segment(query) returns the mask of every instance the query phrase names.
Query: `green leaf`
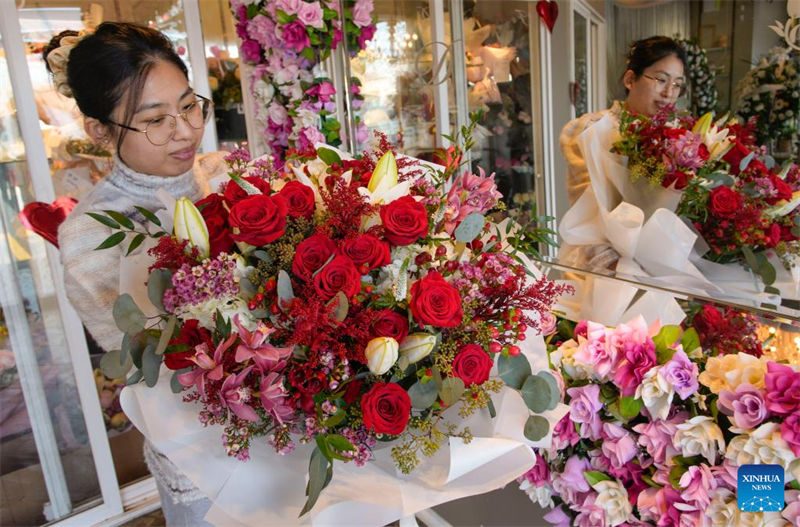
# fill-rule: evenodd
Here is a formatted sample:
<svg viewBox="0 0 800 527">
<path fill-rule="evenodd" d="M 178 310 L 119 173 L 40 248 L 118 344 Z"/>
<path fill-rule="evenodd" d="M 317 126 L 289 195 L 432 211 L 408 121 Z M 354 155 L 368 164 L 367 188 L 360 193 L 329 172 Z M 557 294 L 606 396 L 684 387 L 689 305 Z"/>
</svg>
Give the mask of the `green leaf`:
<svg viewBox="0 0 800 527">
<path fill-rule="evenodd" d="M 495 418 L 497 414 L 496 409 L 490 397 L 487 404 L 487 408 L 489 412 L 491 418 Z"/>
<path fill-rule="evenodd" d="M 97 221 L 113 229 L 121 229 L 120 225 L 112 219 L 105 216 L 101 214 L 92 212 L 85 213 Z"/>
<path fill-rule="evenodd" d="M 411 402 L 412 408 L 419 410 L 423 410 L 429 408 L 437 400 L 438 394 L 436 383 L 431 381 L 424 383 L 422 381 L 418 381 L 409 388 L 408 392 Z"/>
<path fill-rule="evenodd" d="M 317 154 L 320 159 L 328 165 L 331 165 L 335 163 L 340 163 L 341 159 L 338 153 L 333 150 L 326 148 L 317 148 Z"/>
<path fill-rule="evenodd" d="M 132 360 L 135 367 L 141 369 L 141 360 L 142 354 L 147 342 L 147 337 L 146 332 L 142 331 L 134 335 L 126 334 L 123 336 L 122 347 L 128 353 Z"/>
<path fill-rule="evenodd" d="M 332 475 L 332 464 L 322 453 L 319 446 L 312 452 L 309 463 L 309 480 L 306 494 L 307 500 L 299 516 L 303 516 L 312 509 L 318 499 L 320 494 L 329 482 Z"/>
<path fill-rule="evenodd" d="M 125 383 L 127 387 L 136 384 L 141 381 L 141 380 L 143 376 L 141 370 L 137 369 L 131 376 L 127 378 Z"/>
<path fill-rule="evenodd" d="M 345 294 L 340 290 L 328 304 L 329 306 L 332 302 L 336 302 L 336 307 L 334 313 L 334 318 L 337 322 L 341 322 L 345 320 L 347 316 L 349 309 L 349 303 L 347 298 Z"/>
<path fill-rule="evenodd" d="M 534 375 L 530 375 L 525 381 L 520 391 L 522 397 L 529 409 L 535 413 L 542 413 L 547 409 L 551 401 L 551 395 L 549 383 L 541 377 Z"/>
<path fill-rule="evenodd" d="M 335 434 L 328 434 L 326 437 L 328 444 L 336 450 L 340 452 L 356 451 L 356 448 L 348 439 L 341 435 Z"/>
<path fill-rule="evenodd" d="M 670 347 L 678 341 L 682 331 L 680 327 L 676 325 L 664 325 L 657 335 L 653 339 L 654 343 L 658 349 L 658 347 L 666 348 Z"/>
<path fill-rule="evenodd" d="M 520 389 L 525 379 L 531 375 L 531 370 L 530 365 L 526 357 L 522 354 L 515 356 L 506 356 L 500 355 L 498 359 L 498 374 L 505 384 L 514 389 Z"/>
<path fill-rule="evenodd" d="M 765 293 L 771 294 L 780 295 L 780 290 L 774 287 L 769 285 L 765 285 L 764 290 Z M 798 237 L 800 237 L 800 234 L 798 234 Z"/>
<path fill-rule="evenodd" d="M 592 486 L 602 481 L 608 481 L 612 479 L 611 477 L 601 472 L 597 471 L 584 471 L 584 477 L 588 483 Z"/>
<path fill-rule="evenodd" d="M 148 298 L 153 305 L 161 311 L 166 311 L 163 305 L 163 296 L 167 288 L 172 286 L 171 277 L 172 279 L 172 272 L 167 269 L 154 269 L 150 274 L 147 281 L 147 290 Z"/>
<path fill-rule="evenodd" d="M 446 406 L 450 406 L 458 401 L 465 390 L 465 386 L 463 380 L 457 377 L 448 377 L 442 380 L 442 386 L 439 392 L 442 401 Z"/>
<path fill-rule="evenodd" d="M 330 428 L 334 427 L 342 422 L 346 416 L 346 412 L 342 410 L 339 411 L 322 422 L 322 426 Z"/>
<path fill-rule="evenodd" d="M 669 473 L 669 482 L 676 490 L 680 491 L 682 490 L 679 483 L 680 479 L 684 473 L 688 471 L 689 466 L 681 464 L 676 464 L 678 465 L 673 466 Z"/>
<path fill-rule="evenodd" d="M 126 235 L 124 232 L 120 231 L 111 235 L 107 238 L 93 250 L 101 250 L 113 247 L 121 243 L 125 239 Z"/>
<path fill-rule="evenodd" d="M 157 345 L 154 352 L 157 355 L 162 355 L 166 349 L 170 340 L 171 340 L 176 327 L 177 319 L 174 315 L 170 315 L 167 321 L 167 325 L 160 335 Z"/>
<path fill-rule="evenodd" d="M 544 438 L 549 431 L 549 422 L 541 416 L 533 415 L 528 417 L 523 429 L 524 436 L 531 441 L 538 441 Z"/>
<path fill-rule="evenodd" d="M 689 352 L 701 347 L 699 336 L 695 328 L 692 327 L 686 330 L 683 334 L 681 338 L 681 344 L 685 352 Z"/>
<path fill-rule="evenodd" d="M 122 214 L 116 211 L 112 210 L 104 210 L 105 213 L 114 220 L 120 225 L 130 230 L 134 230 L 134 224 L 129 218 Z"/>
<path fill-rule="evenodd" d="M 230 334 L 231 327 L 230 320 L 226 320 L 221 313 L 218 308 L 215 313 L 215 318 L 216 330 L 220 335 L 222 339 L 226 339 Z"/>
<path fill-rule="evenodd" d="M 124 377 L 126 375 L 133 365 L 131 358 L 128 356 L 123 356 L 121 350 L 113 350 L 106 353 L 101 357 L 100 368 L 104 375 L 111 379 L 116 379 Z"/>
<path fill-rule="evenodd" d="M 252 252 L 251 255 L 258 259 L 267 263 L 268 264 L 272 263 L 273 259 L 266 251 L 258 249 Z"/>
<path fill-rule="evenodd" d="M 148 387 L 156 386 L 162 361 L 162 356 L 154 354 L 157 343 L 153 340 L 149 341 L 142 354 L 142 370 L 145 382 Z"/>
<path fill-rule="evenodd" d="M 750 268 L 753 272 L 757 272 L 759 265 L 754 253 L 749 247 L 742 247 L 742 252 L 745 257 L 746 262 Z"/>
<path fill-rule="evenodd" d="M 139 332 L 143 329 L 146 322 L 146 318 L 129 294 L 126 293 L 119 296 L 115 302 L 112 311 L 113 318 L 118 328 L 124 333 L 134 334 Z"/>
<path fill-rule="evenodd" d="M 485 225 L 485 218 L 482 214 L 476 213 L 472 213 L 465 218 L 454 231 L 454 235 L 457 240 L 466 243 L 472 242 L 481 232 Z"/>
<path fill-rule="evenodd" d="M 775 282 L 776 278 L 776 271 L 773 265 L 768 261 L 766 257 L 763 257 L 758 268 L 758 273 L 761 277 L 765 285 L 769 286 Z"/>
<path fill-rule="evenodd" d="M 555 377 L 552 373 L 545 371 L 540 371 L 535 375 L 545 380 L 548 384 L 550 388 L 550 400 L 546 410 L 552 410 L 557 406 L 561 398 L 561 392 L 557 381 Z"/>
<path fill-rule="evenodd" d="M 279 306 L 282 306 L 290 301 L 295 297 L 294 294 L 290 277 L 286 271 L 280 270 L 278 274 L 277 287 L 277 292 L 279 300 Z"/>
<path fill-rule="evenodd" d="M 131 254 L 135 249 L 139 247 L 145 238 L 145 234 L 139 232 L 133 239 L 129 245 L 126 252 L 126 256 Z"/>
<path fill-rule="evenodd" d="M 251 19 L 258 15 L 259 11 L 259 8 L 257 4 L 251 4 L 247 6 L 246 13 L 247 19 Z"/>
<path fill-rule="evenodd" d="M 152 212 L 142 207 L 138 206 L 134 206 L 136 210 L 140 212 L 147 220 L 156 225 L 160 227 L 162 226 L 161 222 L 157 216 Z"/>
<path fill-rule="evenodd" d="M 740 161 L 739 168 L 740 172 L 746 170 L 747 167 L 755 155 L 754 151 L 751 152 L 745 157 Z"/>
<path fill-rule="evenodd" d="M 192 368 L 186 368 L 174 371 L 172 375 L 170 380 L 170 384 L 171 392 L 177 394 L 182 392 L 185 388 L 178 379 L 179 375 L 183 373 L 188 372 Z"/>
<path fill-rule="evenodd" d="M 626 420 L 632 419 L 639 415 L 639 413 L 643 405 L 642 401 L 631 396 L 622 396 L 619 401 L 619 407 L 621 415 Z"/>
<path fill-rule="evenodd" d="M 301 53 L 304 57 L 313 62 L 315 60 L 314 53 L 313 49 L 308 47 L 307 47 L 303 49 Z"/>
</svg>

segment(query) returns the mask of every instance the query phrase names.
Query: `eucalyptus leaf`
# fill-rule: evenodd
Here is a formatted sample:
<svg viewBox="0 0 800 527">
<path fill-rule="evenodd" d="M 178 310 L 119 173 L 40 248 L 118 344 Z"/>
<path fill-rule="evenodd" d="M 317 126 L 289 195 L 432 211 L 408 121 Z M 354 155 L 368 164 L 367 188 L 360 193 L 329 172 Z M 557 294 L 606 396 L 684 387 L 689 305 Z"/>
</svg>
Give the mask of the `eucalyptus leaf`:
<svg viewBox="0 0 800 527">
<path fill-rule="evenodd" d="M 142 371 L 138 368 L 131 376 L 127 378 L 126 382 L 126 386 L 130 386 L 140 382 L 143 377 Z"/>
<path fill-rule="evenodd" d="M 739 168 L 740 172 L 745 171 L 747 167 L 751 161 L 755 156 L 755 152 L 751 151 L 749 154 L 740 161 Z"/>
<path fill-rule="evenodd" d="M 259 249 L 252 251 L 251 255 L 256 258 L 268 264 L 272 262 L 273 259 L 266 251 Z"/>
<path fill-rule="evenodd" d="M 542 413 L 547 409 L 551 401 L 551 395 L 549 383 L 541 377 L 534 375 L 530 375 L 524 382 L 520 392 L 522 397 L 529 409 L 535 413 Z"/>
<path fill-rule="evenodd" d="M 167 269 L 154 269 L 150 274 L 147 281 L 147 290 L 148 298 L 152 304 L 162 312 L 166 311 L 163 305 L 163 296 L 167 288 L 172 286 L 171 277 L 172 279 L 172 272 Z"/>
<path fill-rule="evenodd" d="M 454 404 L 458 401 L 465 390 L 465 386 L 463 380 L 457 377 L 448 377 L 442 380 L 442 386 L 439 392 L 442 401 L 446 406 L 450 406 Z"/>
<path fill-rule="evenodd" d="M 331 463 L 323 454 L 318 447 L 312 452 L 309 463 L 309 480 L 307 490 L 307 501 L 301 511 L 299 516 L 302 516 L 311 510 L 318 499 L 320 494 L 327 484 L 329 467 L 332 469 Z"/>
<path fill-rule="evenodd" d="M 145 382 L 148 387 L 156 386 L 162 361 L 162 356 L 154 354 L 156 345 L 149 341 L 142 354 L 142 370 Z"/>
<path fill-rule="evenodd" d="M 113 318 L 118 328 L 124 333 L 129 333 L 133 334 L 137 333 L 143 329 L 147 319 L 135 303 L 133 299 L 129 294 L 126 293 L 119 296 L 115 302 L 112 311 Z"/>
<path fill-rule="evenodd" d="M 279 300 L 279 304 L 281 307 L 285 303 L 291 301 L 295 297 L 290 277 L 286 271 L 280 270 L 278 274 L 277 287 L 277 292 Z"/>
<path fill-rule="evenodd" d="M 552 373 L 545 371 L 540 371 L 535 376 L 540 377 L 548 383 L 550 394 L 550 399 L 546 408 L 546 410 L 552 410 L 557 406 L 561 398 L 561 392 L 557 380 Z"/>
<path fill-rule="evenodd" d="M 764 256 L 758 268 L 758 273 L 761 277 L 765 285 L 769 286 L 775 283 L 776 277 L 776 271 L 773 265 Z"/>
<path fill-rule="evenodd" d="M 159 338 L 158 343 L 155 349 L 154 353 L 157 355 L 162 355 L 166 349 L 170 340 L 171 340 L 174 332 L 177 321 L 177 319 L 174 315 L 170 315 L 168 319 L 167 324 L 165 328 L 162 332 Z"/>
<path fill-rule="evenodd" d="M 454 231 L 454 235 L 457 240 L 466 243 L 472 242 L 481 232 L 485 225 L 485 217 L 479 213 L 472 213 L 465 218 Z"/>
<path fill-rule="evenodd" d="M 754 253 L 749 247 L 742 247 L 742 252 L 748 265 L 753 272 L 757 272 L 759 265 Z"/>
<path fill-rule="evenodd" d="M 101 357 L 100 368 L 104 375 L 111 379 L 117 379 L 125 377 L 133 365 L 132 361 L 128 355 L 123 358 L 121 350 L 113 350 L 106 353 Z"/>
<path fill-rule="evenodd" d="M 423 410 L 429 408 L 436 400 L 438 396 L 438 391 L 435 382 L 430 381 L 425 383 L 418 381 L 409 388 L 408 392 L 411 402 L 412 408 L 419 410 Z"/>
<path fill-rule="evenodd" d="M 107 238 L 93 250 L 101 250 L 113 247 L 119 244 L 124 240 L 126 236 L 125 232 L 120 231 L 111 235 Z"/>
<path fill-rule="evenodd" d="M 349 309 L 349 303 L 346 295 L 340 290 L 330 302 L 336 302 L 336 307 L 334 313 L 334 318 L 337 322 L 341 322 L 345 320 L 347 316 Z"/>
<path fill-rule="evenodd" d="M 192 368 L 185 368 L 185 369 L 174 371 L 171 377 L 170 382 L 170 386 L 172 393 L 176 394 L 180 393 L 184 390 L 184 386 L 179 380 L 179 375 L 188 371 Z"/>
<path fill-rule="evenodd" d="M 500 355 L 498 359 L 498 374 L 505 384 L 512 388 L 517 389 L 521 388 L 525 379 L 531 375 L 531 371 L 530 364 L 525 356 L 521 354 L 516 356 L 506 356 Z"/>
<path fill-rule="evenodd" d="M 549 422 L 544 417 L 536 415 L 530 415 L 528 418 L 524 426 L 523 432 L 526 439 L 534 442 L 543 439 L 548 433 L 550 429 Z"/>
<path fill-rule="evenodd" d="M 123 347 L 127 346 L 127 350 L 132 360 L 135 367 L 140 369 L 143 361 L 141 360 L 144 349 L 147 343 L 147 337 L 146 332 L 143 331 L 131 336 L 127 334 L 123 337 Z"/>
</svg>

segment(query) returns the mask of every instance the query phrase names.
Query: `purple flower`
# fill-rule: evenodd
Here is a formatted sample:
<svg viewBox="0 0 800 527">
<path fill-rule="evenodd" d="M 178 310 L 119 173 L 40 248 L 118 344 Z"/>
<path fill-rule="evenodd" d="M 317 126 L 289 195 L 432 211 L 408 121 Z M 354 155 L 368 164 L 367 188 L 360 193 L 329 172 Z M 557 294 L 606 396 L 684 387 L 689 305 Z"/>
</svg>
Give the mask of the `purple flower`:
<svg viewBox="0 0 800 527">
<path fill-rule="evenodd" d="M 581 501 L 585 494 L 591 490 L 589 485 L 584 476 L 584 472 L 592 468 L 587 459 L 576 456 L 571 456 L 566 462 L 563 473 L 554 473 L 552 482 L 553 488 L 568 504 L 577 504 Z"/>
<path fill-rule="evenodd" d="M 587 437 L 593 440 L 599 439 L 602 426 L 602 422 L 599 415 L 602 404 L 599 400 L 600 386 L 595 384 L 590 384 L 582 387 L 575 387 L 567 389 L 567 393 L 571 398 L 570 405 L 570 417 L 572 421 L 580 424 L 580 433 L 581 437 Z"/>
<path fill-rule="evenodd" d="M 695 502 L 699 511 L 707 508 L 711 501 L 710 492 L 717 487 L 717 482 L 709 466 L 705 464 L 690 466 L 688 470 L 683 474 L 679 481 L 679 485 L 683 490 L 680 497 L 687 502 Z"/>
<path fill-rule="evenodd" d="M 612 466 L 616 468 L 620 468 L 637 455 L 638 449 L 635 441 L 632 435 L 619 425 L 607 422 L 603 424 L 603 436 L 602 451 L 609 459 Z"/>
<path fill-rule="evenodd" d="M 261 45 L 263 49 L 269 49 L 274 47 L 278 44 L 278 40 L 276 36 L 276 27 L 274 21 L 263 15 L 259 14 L 249 21 L 247 25 L 247 31 L 250 39 L 257 41 Z"/>
<path fill-rule="evenodd" d="M 553 509 L 543 516 L 544 519 L 549 522 L 555 527 L 571 527 L 571 520 L 570 516 L 566 514 L 563 509 L 561 504 Z"/>
<path fill-rule="evenodd" d="M 684 422 L 688 416 L 686 413 L 680 413 L 672 419 L 664 421 L 660 420 L 654 420 L 634 426 L 633 430 L 639 434 L 638 443 L 645 448 L 648 453 L 653 459 L 656 465 L 664 465 L 667 460 L 679 454 L 679 450 L 674 447 L 672 440 L 677 431 L 677 424 Z"/>
<path fill-rule="evenodd" d="M 252 63 L 256 63 L 260 61 L 261 55 L 261 48 L 259 44 L 255 40 L 244 39 L 241 45 L 241 48 L 244 59 L 248 62 Z"/>
<path fill-rule="evenodd" d="M 583 502 L 578 508 L 579 512 L 573 525 L 576 527 L 605 527 L 609 524 L 606 523 L 606 515 L 604 509 L 595 504 L 597 497 L 595 492 L 585 498 Z"/>
<path fill-rule="evenodd" d="M 305 48 L 310 46 L 310 42 L 305 25 L 300 21 L 296 20 L 281 27 L 281 38 L 285 41 L 286 45 L 293 49 L 298 53 L 302 52 Z"/>
<path fill-rule="evenodd" d="M 318 2 L 314 1 L 309 3 L 303 2 L 298 12 L 298 19 L 304 23 L 305 25 L 320 29 L 324 28 L 323 13 L 321 6 Z"/>
<path fill-rule="evenodd" d="M 767 409 L 778 415 L 788 415 L 800 411 L 800 372 L 796 372 L 789 366 L 769 361 L 767 364 L 767 371 L 765 375 Z"/>
<path fill-rule="evenodd" d="M 276 9 L 279 9 L 290 15 L 298 14 L 304 1 L 300 0 L 276 0 L 274 5 Z"/>
<path fill-rule="evenodd" d="M 800 457 L 800 412 L 795 412 L 785 419 L 785 420 L 781 425 L 781 436 L 789 445 L 792 451 L 795 455 Z"/>
<path fill-rule="evenodd" d="M 732 415 L 734 422 L 738 428 L 745 429 L 753 429 L 766 419 L 769 415 L 762 391 L 751 384 L 743 383 L 738 386 L 735 391 L 726 390 L 722 390 L 719 395 L 718 404 L 720 410 L 727 415 Z"/>
<path fill-rule="evenodd" d="M 624 344 L 622 350 L 622 357 L 614 373 L 614 382 L 621 390 L 622 396 L 634 396 L 637 387 L 640 385 L 645 374 L 657 364 L 655 352 L 655 346 L 651 338 L 647 338 L 643 343 L 636 343 L 633 342 Z"/>
<path fill-rule="evenodd" d="M 722 463 L 711 467 L 711 471 L 715 478 L 717 488 L 726 488 L 729 490 L 735 491 L 738 485 L 737 478 L 738 466 L 732 465 L 730 464 L 728 459 L 724 459 Z"/>
<path fill-rule="evenodd" d="M 697 364 L 693 363 L 682 349 L 678 349 L 664 366 L 662 370 L 662 374 L 669 383 L 673 386 L 675 391 L 683 401 L 698 390 L 699 385 L 698 380 L 699 372 Z"/>
</svg>

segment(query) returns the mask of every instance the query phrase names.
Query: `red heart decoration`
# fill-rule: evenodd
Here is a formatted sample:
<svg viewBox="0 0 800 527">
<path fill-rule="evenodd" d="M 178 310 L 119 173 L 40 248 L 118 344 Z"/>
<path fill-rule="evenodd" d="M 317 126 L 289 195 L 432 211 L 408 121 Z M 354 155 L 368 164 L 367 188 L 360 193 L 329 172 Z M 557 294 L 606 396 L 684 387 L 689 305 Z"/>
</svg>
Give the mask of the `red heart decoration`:
<svg viewBox="0 0 800 527">
<path fill-rule="evenodd" d="M 539 0 L 536 5 L 536 10 L 539 16 L 545 23 L 551 33 L 555 24 L 558 14 L 558 6 L 555 1 Z"/>
<path fill-rule="evenodd" d="M 28 229 L 38 234 L 57 247 L 58 247 L 57 232 L 59 226 L 73 209 L 78 202 L 71 197 L 59 197 L 51 204 L 40 202 L 32 202 L 26 205 L 19 214 L 19 218 L 22 224 Z"/>
</svg>

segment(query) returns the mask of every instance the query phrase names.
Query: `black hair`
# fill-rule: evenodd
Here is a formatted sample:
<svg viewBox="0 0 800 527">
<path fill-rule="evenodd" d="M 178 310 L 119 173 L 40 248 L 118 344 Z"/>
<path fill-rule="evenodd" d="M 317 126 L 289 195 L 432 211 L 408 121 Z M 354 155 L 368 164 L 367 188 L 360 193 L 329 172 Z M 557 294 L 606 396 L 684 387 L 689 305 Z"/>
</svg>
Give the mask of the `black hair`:
<svg viewBox="0 0 800 527">
<path fill-rule="evenodd" d="M 104 22 L 98 26 L 94 32 L 82 38 L 69 54 L 67 65 L 67 83 L 80 110 L 85 116 L 94 118 L 105 124 L 109 123 L 112 112 L 120 104 L 126 105 L 122 124 L 130 125 L 134 112 L 140 100 L 140 95 L 149 71 L 160 61 L 166 61 L 176 66 L 188 78 L 187 67 L 175 51 L 171 42 L 164 34 L 154 29 L 131 23 L 119 22 Z M 75 31 L 67 30 L 54 37 L 42 53 L 44 58 L 60 45 L 60 40 L 66 36 L 77 35 Z M 123 128 L 118 139 L 117 148 L 121 143 L 125 132 Z"/>
<path fill-rule="evenodd" d="M 625 71 L 630 70 L 633 72 L 636 78 L 640 77 L 646 68 L 659 61 L 669 56 L 674 56 L 681 60 L 685 70 L 687 63 L 687 57 L 683 47 L 674 40 L 668 37 L 662 36 L 654 36 L 648 38 L 636 41 L 632 43 L 626 58 Z"/>
</svg>

